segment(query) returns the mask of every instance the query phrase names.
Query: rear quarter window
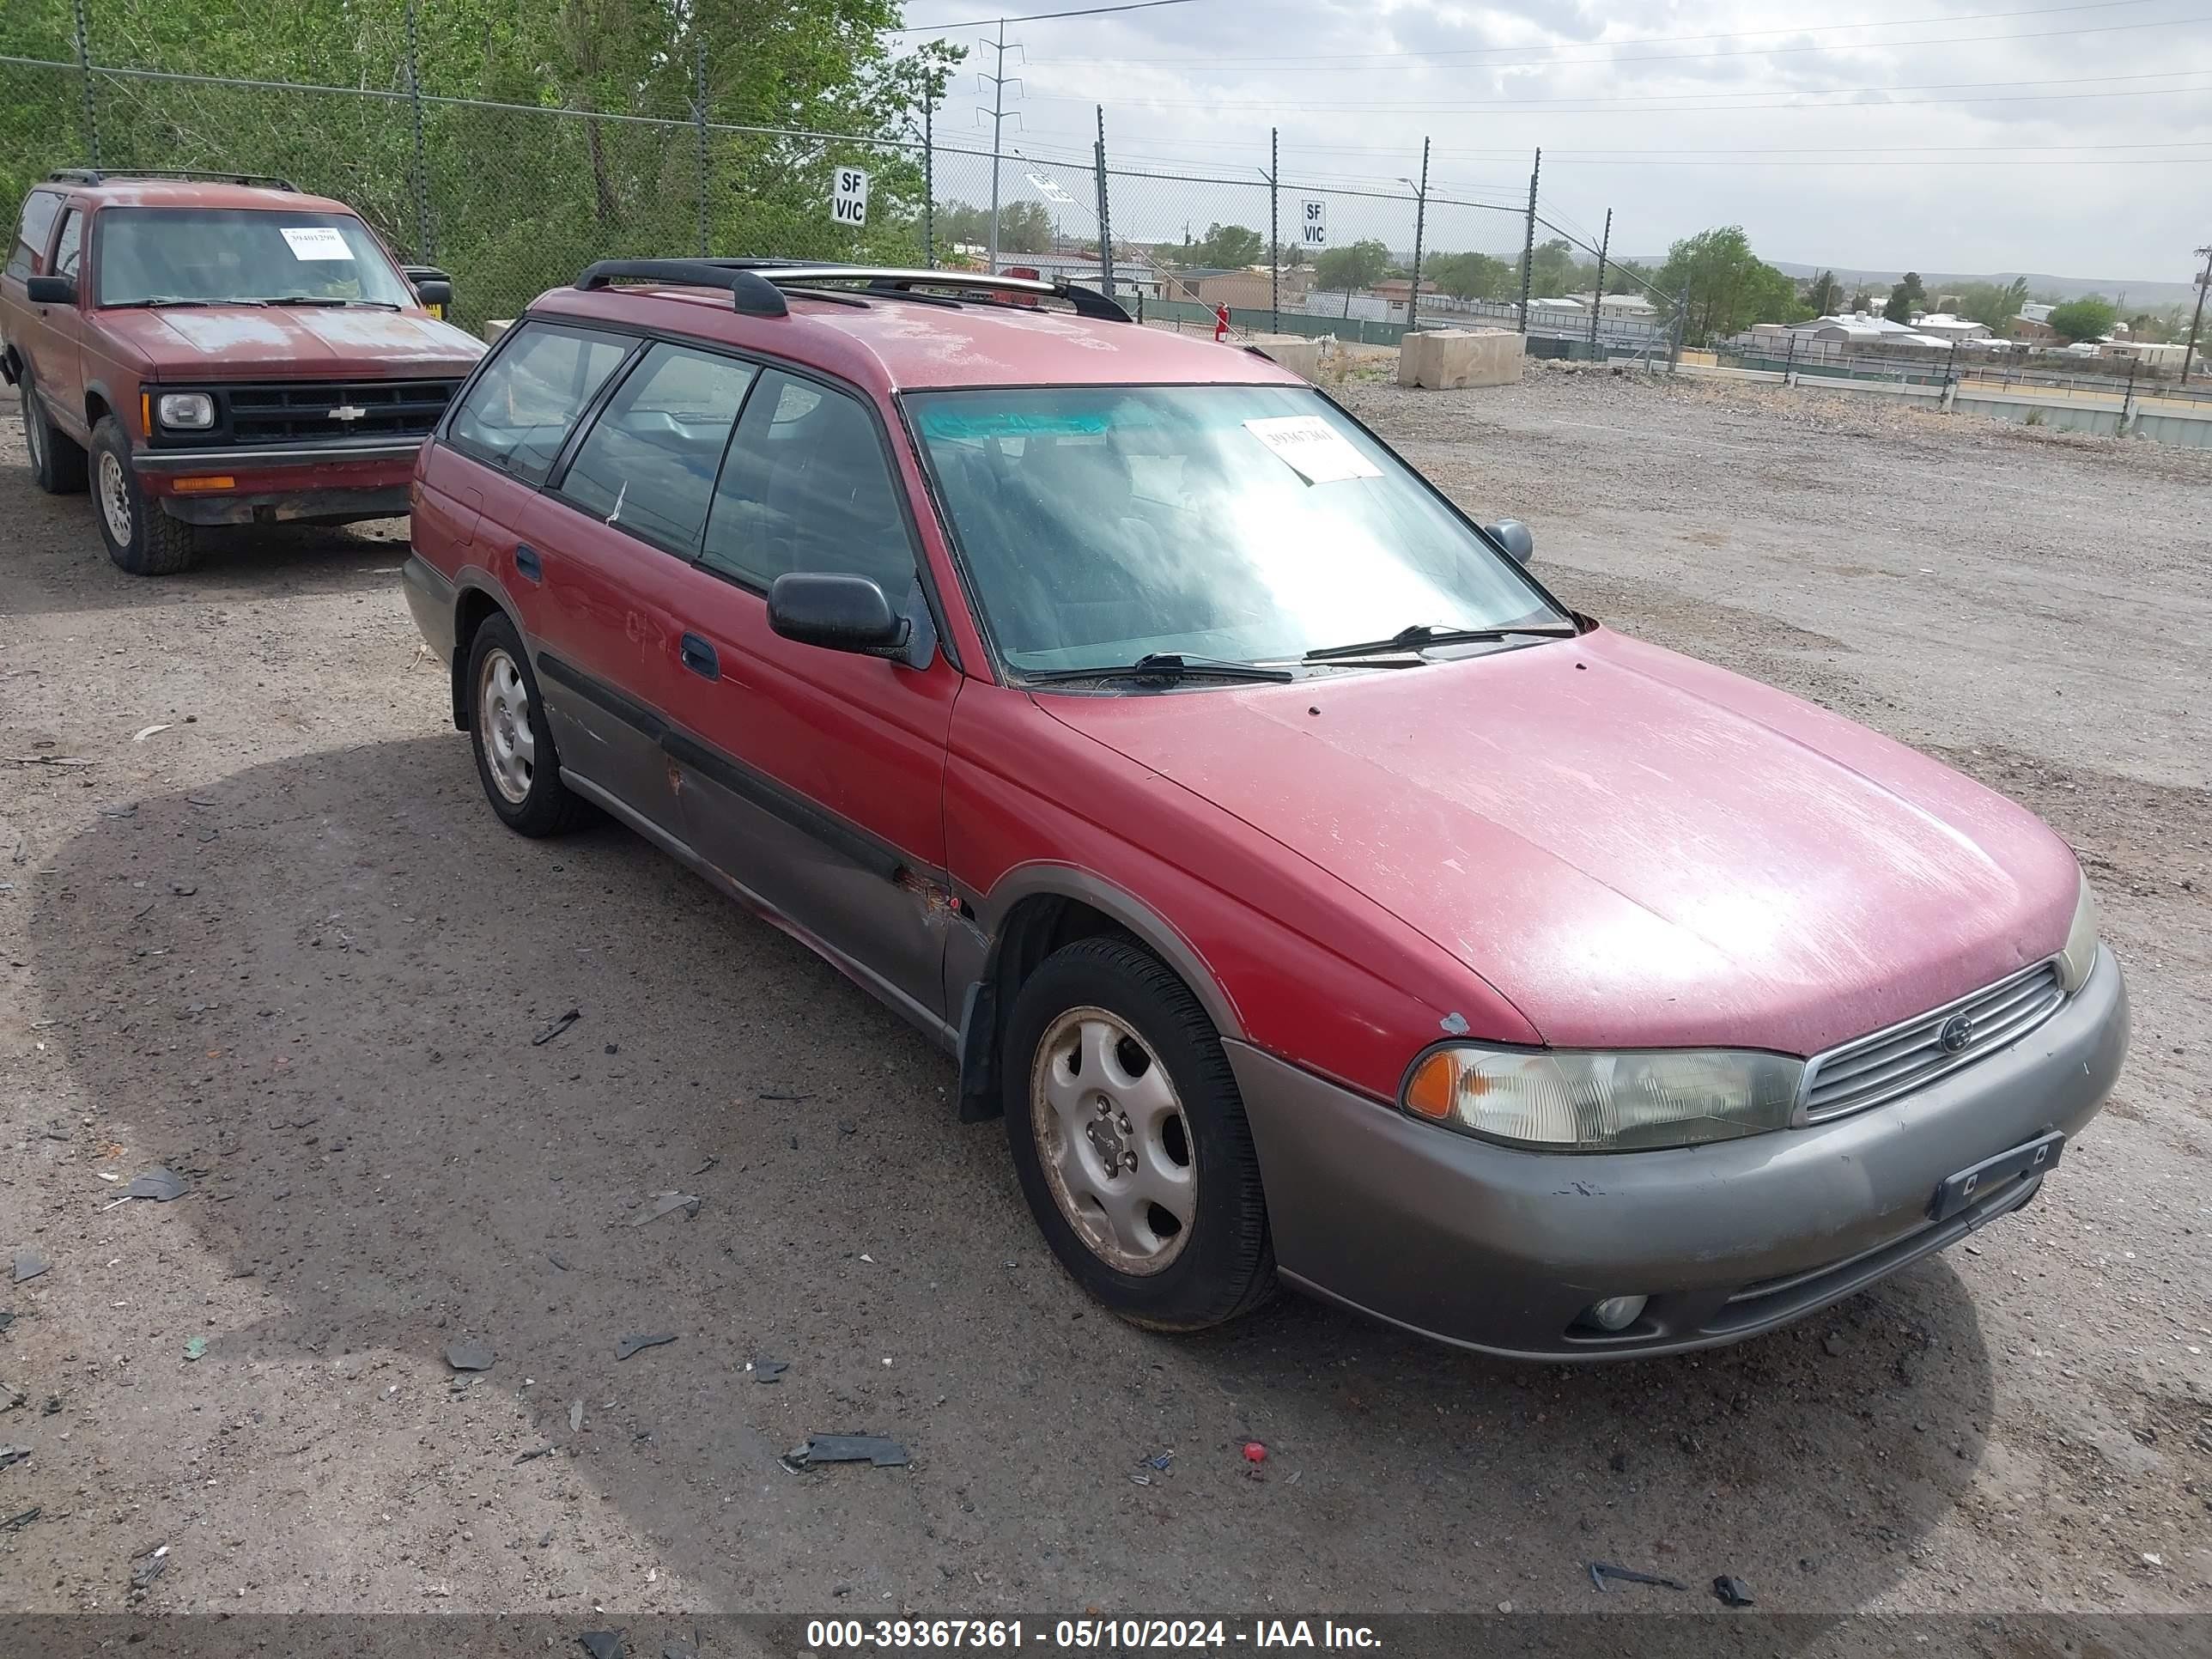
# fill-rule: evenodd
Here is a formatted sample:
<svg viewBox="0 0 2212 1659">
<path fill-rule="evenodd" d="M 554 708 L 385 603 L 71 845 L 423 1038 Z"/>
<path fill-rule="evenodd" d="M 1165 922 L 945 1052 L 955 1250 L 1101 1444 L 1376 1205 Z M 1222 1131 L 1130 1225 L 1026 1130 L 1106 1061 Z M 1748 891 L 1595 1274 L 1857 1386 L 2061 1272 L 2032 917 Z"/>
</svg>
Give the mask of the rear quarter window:
<svg viewBox="0 0 2212 1659">
<path fill-rule="evenodd" d="M 41 272 L 52 228 L 62 205 L 62 198 L 51 191 L 34 191 L 27 197 L 21 212 L 15 238 L 6 267 L 7 275 L 21 279 Z"/>
<path fill-rule="evenodd" d="M 447 430 L 446 441 L 460 452 L 534 486 L 543 483 L 584 406 L 637 343 L 629 337 L 526 321 L 495 356 L 458 406 Z"/>
</svg>

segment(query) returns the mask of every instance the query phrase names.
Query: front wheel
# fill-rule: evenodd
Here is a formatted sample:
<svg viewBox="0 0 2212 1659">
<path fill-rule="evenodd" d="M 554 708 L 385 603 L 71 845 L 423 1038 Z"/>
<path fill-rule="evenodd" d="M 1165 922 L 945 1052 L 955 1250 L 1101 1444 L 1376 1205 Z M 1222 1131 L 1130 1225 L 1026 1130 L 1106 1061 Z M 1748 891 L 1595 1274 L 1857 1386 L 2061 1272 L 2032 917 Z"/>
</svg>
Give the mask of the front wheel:
<svg viewBox="0 0 2212 1659">
<path fill-rule="evenodd" d="M 198 548 L 195 526 L 170 517 L 142 488 L 133 463 L 129 438 L 112 415 L 101 417 L 94 428 L 93 459 L 94 501 L 102 538 L 112 560 L 119 568 L 136 575 L 163 575 L 184 572 L 196 562 Z"/>
<path fill-rule="evenodd" d="M 1233 1074 L 1214 1029 L 1189 989 L 1156 957 L 1127 939 L 1094 937 L 1065 946 L 1045 961 L 1018 991 L 1009 1020 L 1004 1070 L 1009 1145 L 1024 1195 L 1038 1225 L 1065 1267 L 1095 1297 L 1123 1319 L 1153 1328 L 1191 1332 L 1226 1322 L 1261 1304 L 1275 1287 L 1274 1261 L 1257 1159 Z"/>
</svg>

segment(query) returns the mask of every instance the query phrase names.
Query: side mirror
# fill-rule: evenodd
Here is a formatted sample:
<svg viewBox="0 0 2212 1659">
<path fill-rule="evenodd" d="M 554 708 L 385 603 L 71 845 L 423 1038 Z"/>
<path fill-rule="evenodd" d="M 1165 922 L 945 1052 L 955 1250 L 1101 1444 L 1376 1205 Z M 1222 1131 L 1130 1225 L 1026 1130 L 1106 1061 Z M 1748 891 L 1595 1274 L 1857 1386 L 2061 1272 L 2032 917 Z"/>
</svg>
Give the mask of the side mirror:
<svg viewBox="0 0 2212 1659">
<path fill-rule="evenodd" d="M 441 316 L 453 301 L 453 287 L 450 281 L 426 279 L 415 284 L 418 299 L 426 308 Z"/>
<path fill-rule="evenodd" d="M 871 654 L 896 654 L 907 645 L 911 625 L 908 618 L 896 614 L 879 585 L 869 579 L 854 575 L 799 572 L 779 575 L 772 584 L 768 599 L 768 618 L 772 631 L 781 637 L 830 649 Z"/>
<path fill-rule="evenodd" d="M 75 306 L 77 298 L 76 284 L 71 278 L 50 275 L 35 275 L 27 278 L 26 291 L 27 302 L 36 305 L 57 305 Z"/>
<path fill-rule="evenodd" d="M 1486 533 L 1518 562 L 1526 565 L 1533 556 L 1533 536 L 1527 526 L 1518 520 L 1506 519 L 1485 526 Z"/>
</svg>

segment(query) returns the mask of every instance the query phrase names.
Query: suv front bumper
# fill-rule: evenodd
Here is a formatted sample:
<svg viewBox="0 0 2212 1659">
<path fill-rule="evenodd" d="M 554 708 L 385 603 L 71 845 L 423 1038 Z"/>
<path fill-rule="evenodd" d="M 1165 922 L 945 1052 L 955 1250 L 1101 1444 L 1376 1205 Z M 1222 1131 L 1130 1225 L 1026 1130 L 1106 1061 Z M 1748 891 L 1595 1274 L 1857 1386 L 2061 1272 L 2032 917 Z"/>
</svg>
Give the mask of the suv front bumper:
<svg viewBox="0 0 2212 1659">
<path fill-rule="evenodd" d="M 1678 1151 L 1575 1155 L 1516 1152 L 1421 1122 L 1237 1042 L 1226 1043 L 1258 1151 L 1278 1263 L 1286 1279 L 1364 1312 L 1446 1343 L 1504 1356 L 1555 1359 L 1665 1353 L 1735 1341 L 1814 1312 L 2028 1202 L 2044 1177 L 2029 1174 L 2001 1184 L 1948 1221 L 1930 1219 L 1936 1187 L 1952 1175 L 2055 1129 L 2072 1136 L 2096 1114 L 2117 1078 L 2127 1046 L 2130 1016 L 2118 963 L 2102 948 L 2087 983 L 2039 1027 L 1980 1061 L 1882 1106 L 1820 1124 Z M 1575 1327 L 1577 1316 L 1596 1300 L 1634 1294 L 1650 1298 L 1641 1318 L 1618 1335 Z"/>
<path fill-rule="evenodd" d="M 290 521 L 339 523 L 406 514 L 414 462 L 423 439 L 415 438 L 366 443 L 194 449 L 136 449 L 131 459 L 143 490 L 172 517 L 201 525 Z M 196 481 L 228 479 L 220 488 L 189 488 Z"/>
</svg>

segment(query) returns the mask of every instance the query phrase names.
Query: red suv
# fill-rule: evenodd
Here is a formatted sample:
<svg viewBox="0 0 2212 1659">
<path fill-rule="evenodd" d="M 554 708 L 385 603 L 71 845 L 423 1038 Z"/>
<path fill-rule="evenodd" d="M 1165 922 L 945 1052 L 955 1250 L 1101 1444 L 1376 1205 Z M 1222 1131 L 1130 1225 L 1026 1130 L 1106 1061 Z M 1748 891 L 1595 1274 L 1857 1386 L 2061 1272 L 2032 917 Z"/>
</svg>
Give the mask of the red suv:
<svg viewBox="0 0 2212 1659">
<path fill-rule="evenodd" d="M 2112 1088 L 2128 1040 L 2125 992 L 2073 854 L 2032 815 L 1934 761 L 1815 707 L 1600 628 L 1530 575 L 1524 527 L 1477 525 L 1334 404 L 1260 355 L 1139 327 L 1095 292 L 1000 276 L 654 260 L 600 266 L 537 302 L 488 357 L 422 453 L 406 588 L 496 814 L 533 836 L 599 807 L 797 936 L 957 1056 L 963 1118 L 1004 1115 L 1022 1190 L 1052 1248 L 1079 1281 L 1123 1316 L 1165 1329 L 1203 1328 L 1252 1307 L 1279 1278 L 1443 1340 L 1510 1354 L 1583 1358 L 1729 1341 L 1804 1315 L 2025 1205 Z"/>
<path fill-rule="evenodd" d="M 115 563 L 135 574 L 168 574 L 191 566 L 198 526 L 295 520 L 332 525 L 404 514 L 416 450 L 484 348 L 430 313 L 450 300 L 449 283 L 410 281 L 375 233 L 343 203 L 302 194 L 283 181 L 76 170 L 58 173 L 27 193 L 0 285 L 0 375 L 21 389 L 30 461 L 40 486 L 58 494 L 94 487 L 101 535 Z"/>
</svg>

